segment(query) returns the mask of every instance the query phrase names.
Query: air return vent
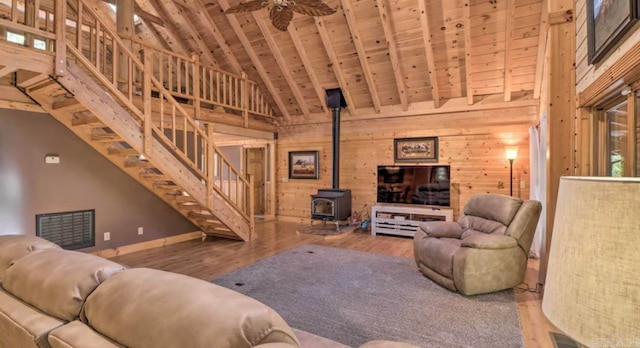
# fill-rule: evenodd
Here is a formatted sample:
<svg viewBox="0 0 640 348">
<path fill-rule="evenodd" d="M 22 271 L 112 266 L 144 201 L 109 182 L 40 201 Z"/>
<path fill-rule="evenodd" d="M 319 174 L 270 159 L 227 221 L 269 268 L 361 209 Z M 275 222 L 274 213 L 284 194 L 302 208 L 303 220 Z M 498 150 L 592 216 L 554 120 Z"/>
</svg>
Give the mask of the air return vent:
<svg viewBox="0 0 640 348">
<path fill-rule="evenodd" d="M 40 214 L 36 215 L 36 235 L 57 244 L 65 249 L 72 250 L 85 248 L 95 246 L 94 231 L 94 221 L 95 210 L 87 210 L 83 211 L 65 212 L 60 213 Z"/>
</svg>

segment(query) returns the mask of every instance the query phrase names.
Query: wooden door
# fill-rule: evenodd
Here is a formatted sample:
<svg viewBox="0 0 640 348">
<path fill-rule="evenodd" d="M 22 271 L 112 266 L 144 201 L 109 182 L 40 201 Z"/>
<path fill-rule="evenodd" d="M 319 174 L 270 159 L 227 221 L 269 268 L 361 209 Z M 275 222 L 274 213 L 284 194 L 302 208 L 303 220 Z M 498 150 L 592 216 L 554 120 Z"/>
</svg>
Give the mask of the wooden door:
<svg viewBox="0 0 640 348">
<path fill-rule="evenodd" d="M 266 181 L 265 172 L 266 174 L 265 147 L 259 148 L 246 148 L 246 163 L 247 173 L 253 176 L 254 200 L 254 214 L 265 214 L 265 205 L 266 197 L 265 186 Z"/>
</svg>

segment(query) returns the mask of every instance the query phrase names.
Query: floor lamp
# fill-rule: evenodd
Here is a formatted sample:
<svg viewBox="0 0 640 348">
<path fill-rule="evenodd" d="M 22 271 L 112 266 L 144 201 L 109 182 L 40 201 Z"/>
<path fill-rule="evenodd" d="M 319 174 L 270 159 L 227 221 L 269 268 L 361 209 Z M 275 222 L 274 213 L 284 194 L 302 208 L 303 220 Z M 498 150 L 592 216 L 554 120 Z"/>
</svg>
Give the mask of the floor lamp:
<svg viewBox="0 0 640 348">
<path fill-rule="evenodd" d="M 510 164 L 510 196 L 513 196 L 513 163 L 517 156 L 518 151 L 517 147 L 510 147 L 506 149 L 506 157 Z"/>
</svg>

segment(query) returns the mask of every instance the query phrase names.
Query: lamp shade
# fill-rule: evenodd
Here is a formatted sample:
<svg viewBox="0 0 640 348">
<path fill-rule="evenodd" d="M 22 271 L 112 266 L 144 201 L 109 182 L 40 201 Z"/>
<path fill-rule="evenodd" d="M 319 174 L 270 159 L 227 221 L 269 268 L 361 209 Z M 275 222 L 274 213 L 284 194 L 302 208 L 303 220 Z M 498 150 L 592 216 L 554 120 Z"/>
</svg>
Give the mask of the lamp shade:
<svg viewBox="0 0 640 348">
<path fill-rule="evenodd" d="M 617 347 L 640 346 L 640 179 L 632 178 L 588 177 L 561 177 L 560 182 L 542 308 L 544 314 L 553 324 L 580 343 L 589 347 Z"/>
<path fill-rule="evenodd" d="M 507 160 L 515 160 L 517 157 L 518 152 L 518 148 L 516 147 L 507 147 L 505 151 L 505 155 Z"/>
</svg>

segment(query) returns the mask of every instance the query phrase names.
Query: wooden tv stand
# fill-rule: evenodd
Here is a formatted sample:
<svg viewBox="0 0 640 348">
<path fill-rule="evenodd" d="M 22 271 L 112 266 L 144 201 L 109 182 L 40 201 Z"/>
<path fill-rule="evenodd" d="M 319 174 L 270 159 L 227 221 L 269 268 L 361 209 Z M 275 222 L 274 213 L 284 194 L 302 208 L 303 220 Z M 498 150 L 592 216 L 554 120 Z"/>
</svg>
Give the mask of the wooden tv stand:
<svg viewBox="0 0 640 348">
<path fill-rule="evenodd" d="M 449 208 L 440 208 L 417 206 L 396 206 L 376 205 L 372 207 L 372 220 L 371 235 L 382 234 L 408 236 L 413 237 L 418 228 L 419 224 L 426 221 L 453 221 L 453 210 Z"/>
</svg>

